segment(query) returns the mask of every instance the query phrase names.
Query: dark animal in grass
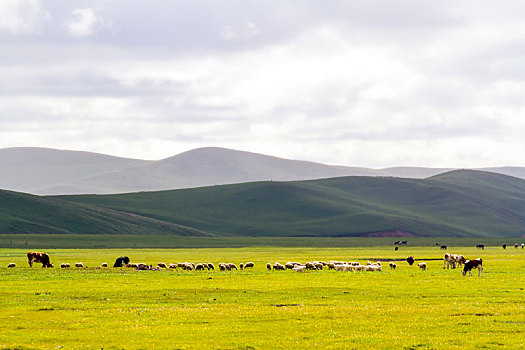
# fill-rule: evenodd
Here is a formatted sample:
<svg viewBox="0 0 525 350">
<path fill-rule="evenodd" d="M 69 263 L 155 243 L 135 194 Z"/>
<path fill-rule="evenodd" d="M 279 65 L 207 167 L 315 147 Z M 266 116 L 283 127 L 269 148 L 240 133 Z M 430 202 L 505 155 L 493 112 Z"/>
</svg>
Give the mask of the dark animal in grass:
<svg viewBox="0 0 525 350">
<path fill-rule="evenodd" d="M 484 250 L 485 246 L 482 244 L 478 244 L 477 246 L 476 244 L 476 248 Z"/>
<path fill-rule="evenodd" d="M 478 259 L 468 260 L 466 261 L 462 272 L 463 276 L 466 276 L 466 273 L 469 272 L 469 276 L 472 276 L 472 269 L 477 268 L 478 270 L 478 278 L 480 275 L 483 276 L 482 259 L 480 258 L 476 258 Z"/>
<path fill-rule="evenodd" d="M 413 265 L 414 261 L 415 261 L 413 257 L 412 256 L 408 256 L 406 260 L 409 265 Z"/>
<path fill-rule="evenodd" d="M 50 263 L 50 258 L 48 254 L 47 253 L 39 252 L 28 252 L 27 254 L 29 266 L 32 267 L 33 262 L 40 263 L 42 263 L 42 267 L 53 267 L 53 264 Z"/>
<path fill-rule="evenodd" d="M 397 245 L 395 248 L 395 250 L 396 252 L 399 248 Z"/>
<path fill-rule="evenodd" d="M 507 245 L 505 242 L 502 246 L 503 249 L 506 249 Z"/>
<path fill-rule="evenodd" d="M 114 267 L 122 267 L 130 263 L 130 261 L 129 257 L 125 256 L 123 257 L 121 257 L 117 258 L 113 266 Z"/>
<path fill-rule="evenodd" d="M 519 244 L 517 243 L 515 243 L 514 247 L 517 248 L 518 248 Z"/>
<path fill-rule="evenodd" d="M 445 250 L 447 249 L 447 246 L 445 245 L 443 245 L 439 248 Z"/>
</svg>

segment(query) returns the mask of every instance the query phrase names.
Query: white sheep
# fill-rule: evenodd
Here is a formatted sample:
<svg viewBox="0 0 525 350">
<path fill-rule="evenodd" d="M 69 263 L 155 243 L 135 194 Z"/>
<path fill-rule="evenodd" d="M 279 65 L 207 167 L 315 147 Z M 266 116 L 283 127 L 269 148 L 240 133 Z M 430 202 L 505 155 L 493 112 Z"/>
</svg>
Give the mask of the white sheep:
<svg viewBox="0 0 525 350">
<path fill-rule="evenodd" d="M 171 263 L 167 266 L 171 269 L 176 269 L 178 266 L 179 265 Z"/>
<path fill-rule="evenodd" d="M 284 270 L 286 269 L 285 266 L 277 262 L 273 265 L 273 270 Z"/>
<path fill-rule="evenodd" d="M 209 263 L 207 264 L 208 270 L 214 270 L 215 268 L 214 264 L 213 263 Z"/>
<path fill-rule="evenodd" d="M 355 265 L 357 266 L 353 266 L 353 270 L 356 271 L 361 271 L 365 270 L 365 266 L 363 265 Z"/>
<path fill-rule="evenodd" d="M 272 270 L 272 266 L 271 263 L 267 263 L 266 268 L 267 266 L 267 270 L 271 271 Z"/>
<path fill-rule="evenodd" d="M 160 262 L 156 265 L 160 268 L 167 268 L 167 265 L 165 263 L 161 262 Z"/>
<path fill-rule="evenodd" d="M 424 262 L 420 263 L 418 265 L 421 269 L 421 270 L 425 271 L 427 267 L 427 264 Z"/>
<path fill-rule="evenodd" d="M 11 268 L 16 267 L 16 263 L 10 263 L 6 266 L 9 268 Z"/>
<path fill-rule="evenodd" d="M 237 265 L 233 263 L 229 263 L 228 266 L 230 270 L 234 269 L 237 270 L 238 270 L 238 269 Z"/>
<path fill-rule="evenodd" d="M 301 266 L 295 265 L 297 266 L 293 267 L 293 270 L 296 272 L 305 272 L 306 270 L 306 266 Z"/>
<path fill-rule="evenodd" d="M 83 263 L 81 262 L 77 262 L 76 264 L 75 262 L 75 267 L 81 268 L 84 267 Z"/>
<path fill-rule="evenodd" d="M 219 267 L 220 271 L 226 271 L 228 268 L 227 264 L 223 263 L 219 263 Z"/>
</svg>

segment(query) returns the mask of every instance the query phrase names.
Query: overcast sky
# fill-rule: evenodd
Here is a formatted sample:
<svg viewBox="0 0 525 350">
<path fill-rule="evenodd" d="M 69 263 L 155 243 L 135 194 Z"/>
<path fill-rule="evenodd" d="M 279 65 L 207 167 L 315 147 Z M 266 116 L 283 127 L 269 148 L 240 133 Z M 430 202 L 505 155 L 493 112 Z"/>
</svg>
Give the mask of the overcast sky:
<svg viewBox="0 0 525 350">
<path fill-rule="evenodd" d="M 0 11 L 0 147 L 34 146 L 91 151 L 141 159 L 159 159 L 198 147 L 219 146 L 290 158 L 353 166 L 382 167 L 400 165 L 447 167 L 472 167 L 525 164 L 525 1 L 308 1 L 302 0 L 162 1 L 102 0 L 80 1 L 1 0 Z"/>
</svg>

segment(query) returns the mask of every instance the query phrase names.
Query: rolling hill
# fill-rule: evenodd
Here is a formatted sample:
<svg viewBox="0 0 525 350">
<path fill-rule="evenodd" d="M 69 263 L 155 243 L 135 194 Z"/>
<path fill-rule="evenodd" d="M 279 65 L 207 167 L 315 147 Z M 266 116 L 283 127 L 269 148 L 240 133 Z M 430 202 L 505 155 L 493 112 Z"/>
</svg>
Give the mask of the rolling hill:
<svg viewBox="0 0 525 350">
<path fill-rule="evenodd" d="M 525 235 L 525 180 L 487 172 L 459 170 L 425 179 L 409 179 L 374 177 L 345 177 L 317 180 L 290 182 L 258 182 L 167 191 L 98 196 L 60 196 L 61 200 L 114 210 L 176 224 L 219 235 L 258 236 L 452 236 L 504 237 Z"/>
<path fill-rule="evenodd" d="M 81 182 L 84 177 L 95 176 L 99 174 L 110 173 L 124 169 L 149 164 L 150 161 L 123 158 L 88 152 L 71 151 L 41 148 L 23 147 L 21 148 L 10 148 L 0 149 L 0 162 L 1 166 L 0 179 L 0 189 L 38 194 L 46 194 L 49 188 L 53 188 L 53 193 L 76 193 L 86 191 L 90 193 L 98 193 L 97 186 L 83 187 L 81 183 L 76 185 L 77 181 Z"/>
<path fill-rule="evenodd" d="M 40 234 L 59 233 L 92 234 L 104 233 L 109 234 L 119 234 L 123 233 L 132 234 L 164 234 L 202 236 L 211 235 L 204 232 L 165 221 L 158 220 L 133 214 L 103 208 L 63 201 L 58 199 L 36 196 L 22 193 L 0 190 L 0 233 L 36 233 Z"/>
<path fill-rule="evenodd" d="M 36 148 L 16 148 L 0 149 L 0 163 L 2 167 L 0 174 L 0 188 L 8 190 L 44 195 L 77 194 L 111 194 L 144 191 L 153 191 L 188 188 L 259 181 L 292 181 L 350 176 L 391 176 L 405 178 L 425 178 L 452 170 L 447 168 L 402 167 L 374 169 L 356 167 L 334 166 L 311 162 L 286 159 L 259 154 L 214 147 L 207 147 L 192 150 L 165 159 L 154 161 L 121 158 L 94 153 Z M 525 168 L 514 167 L 490 168 L 489 171 L 525 178 Z"/>
</svg>

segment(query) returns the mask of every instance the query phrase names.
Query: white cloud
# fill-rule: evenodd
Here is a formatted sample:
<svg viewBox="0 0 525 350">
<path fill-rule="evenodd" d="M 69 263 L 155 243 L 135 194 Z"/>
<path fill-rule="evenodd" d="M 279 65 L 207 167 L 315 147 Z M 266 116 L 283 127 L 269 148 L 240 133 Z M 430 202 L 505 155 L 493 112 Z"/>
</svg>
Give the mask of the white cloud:
<svg viewBox="0 0 525 350">
<path fill-rule="evenodd" d="M 255 23 L 249 21 L 237 26 L 231 25 L 227 25 L 222 28 L 220 32 L 220 37 L 225 40 L 230 41 L 241 40 L 250 38 L 261 34 L 260 30 Z"/>
<path fill-rule="evenodd" d="M 2 0 L 0 3 L 0 31 L 6 32 L 13 35 L 18 35 L 38 33 L 42 31 L 44 23 L 51 18 L 50 14 L 42 6 L 40 0 Z"/>
<path fill-rule="evenodd" d="M 81 38 L 93 36 L 100 28 L 104 24 L 104 20 L 96 14 L 94 10 L 90 8 L 79 8 L 72 11 L 71 17 L 66 24 L 67 29 L 70 36 L 78 38 Z"/>
<path fill-rule="evenodd" d="M 4 79 L 0 104 L 0 147 L 27 145 L 82 149 L 127 156 L 157 159 L 198 146 L 224 146 L 280 156 L 340 164 L 378 167 L 400 165 L 455 166 L 523 165 L 521 152 L 525 147 L 525 70 L 520 63 L 524 58 L 525 13 L 516 2 L 477 6 L 450 1 L 433 8 L 416 1 L 388 2 L 333 2 L 329 5 L 313 2 L 257 2 L 255 10 L 244 1 L 218 2 L 184 2 L 160 1 L 154 6 L 138 2 L 94 0 L 90 8 L 78 8 L 78 3 L 49 10 L 57 20 L 38 42 L 10 40 L 0 62 L 0 74 Z M 109 23 L 101 17 L 110 18 L 118 30 L 109 35 L 103 30 Z M 91 40 L 64 40 L 63 33 L 65 19 L 70 36 Z"/>
</svg>

